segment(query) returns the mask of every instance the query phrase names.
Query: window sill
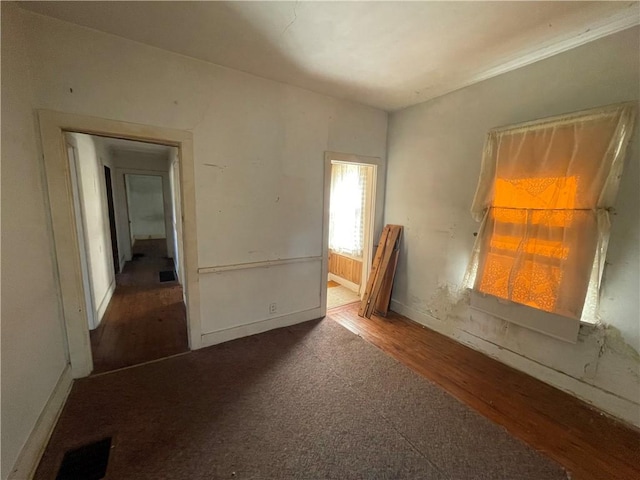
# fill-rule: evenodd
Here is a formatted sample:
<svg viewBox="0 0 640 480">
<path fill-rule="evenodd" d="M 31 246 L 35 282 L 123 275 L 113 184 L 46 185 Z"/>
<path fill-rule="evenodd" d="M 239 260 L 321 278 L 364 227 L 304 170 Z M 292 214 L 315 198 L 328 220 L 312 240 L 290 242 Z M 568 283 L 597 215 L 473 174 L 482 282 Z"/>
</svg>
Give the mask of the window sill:
<svg viewBox="0 0 640 480">
<path fill-rule="evenodd" d="M 523 305 L 511 302 L 502 301 L 495 297 L 471 290 L 470 301 L 470 307 L 474 309 L 491 315 L 529 329 L 569 343 L 576 343 L 581 324 L 578 320 L 547 312 Z"/>
</svg>

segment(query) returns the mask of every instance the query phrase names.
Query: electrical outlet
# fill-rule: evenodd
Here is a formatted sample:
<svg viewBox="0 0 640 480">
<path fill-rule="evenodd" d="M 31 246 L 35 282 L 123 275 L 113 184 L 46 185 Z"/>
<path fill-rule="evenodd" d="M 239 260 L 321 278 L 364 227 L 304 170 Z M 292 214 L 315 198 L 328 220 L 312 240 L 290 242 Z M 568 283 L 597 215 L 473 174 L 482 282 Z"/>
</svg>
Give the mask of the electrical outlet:
<svg viewBox="0 0 640 480">
<path fill-rule="evenodd" d="M 275 303 L 271 303 L 269 306 L 269 313 L 271 314 L 275 314 L 277 311 L 277 304 Z"/>
</svg>

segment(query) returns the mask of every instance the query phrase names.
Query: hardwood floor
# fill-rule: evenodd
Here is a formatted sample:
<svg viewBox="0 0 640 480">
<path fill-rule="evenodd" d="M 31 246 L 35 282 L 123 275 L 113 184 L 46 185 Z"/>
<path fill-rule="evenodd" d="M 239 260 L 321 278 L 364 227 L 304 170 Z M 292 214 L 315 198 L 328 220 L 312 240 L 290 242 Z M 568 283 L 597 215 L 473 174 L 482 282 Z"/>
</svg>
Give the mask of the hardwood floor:
<svg viewBox="0 0 640 480">
<path fill-rule="evenodd" d="M 393 312 L 385 318 L 374 316 L 370 319 L 357 316 L 359 304 L 351 304 L 328 311 L 329 317 L 378 347 L 407 366 L 440 386 L 457 398 L 494 422 L 503 426 L 513 435 L 560 463 L 570 472 L 572 480 L 623 480 L 640 479 L 640 432 L 612 419 L 574 397 L 443 336 Z"/>
<path fill-rule="evenodd" d="M 160 283 L 158 273 L 165 270 L 173 270 L 173 260 L 166 258 L 166 240 L 137 240 L 133 252 L 137 257 L 127 263 L 116 279 L 117 284 L 116 289 L 99 327 L 90 332 L 94 370 L 94 374 L 134 365 L 180 353 L 188 350 L 186 318 L 182 287 L 176 282 Z"/>
</svg>

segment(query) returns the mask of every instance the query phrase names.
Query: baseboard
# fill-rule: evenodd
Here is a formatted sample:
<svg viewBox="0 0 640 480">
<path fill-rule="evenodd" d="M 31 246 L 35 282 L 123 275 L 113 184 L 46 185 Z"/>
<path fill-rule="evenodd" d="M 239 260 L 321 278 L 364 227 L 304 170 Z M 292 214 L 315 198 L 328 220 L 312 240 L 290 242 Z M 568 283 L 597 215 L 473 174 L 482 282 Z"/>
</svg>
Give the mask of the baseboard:
<svg viewBox="0 0 640 480">
<path fill-rule="evenodd" d="M 640 427 L 640 419 L 638 414 L 640 406 L 636 403 L 584 382 L 559 371 L 523 356 L 518 353 L 459 329 L 452 329 L 444 322 L 392 299 L 391 304 L 392 310 L 435 331 L 535 378 L 553 386 L 627 423 Z"/>
<path fill-rule="evenodd" d="M 329 273 L 328 275 L 328 279 L 338 283 L 343 286 L 356 293 L 359 293 L 360 287 L 360 286 L 335 274 Z"/>
<path fill-rule="evenodd" d="M 242 325 L 207 333 L 202 335 L 202 347 L 206 347 L 240 338 L 265 332 L 271 330 L 288 326 L 323 317 L 321 306 L 313 309 L 297 312 L 273 318 L 257 321 Z"/>
<path fill-rule="evenodd" d="M 37 420 L 32 431 L 24 445 L 7 480 L 20 480 L 31 479 L 34 474 L 61 412 L 71 388 L 73 380 L 70 366 L 66 365 L 43 410 Z"/>
<path fill-rule="evenodd" d="M 115 291 L 116 285 L 116 281 L 115 277 L 114 277 L 106 292 L 97 309 L 96 315 L 97 323 L 95 326 L 96 327 L 100 324 L 113 295 Z"/>
</svg>

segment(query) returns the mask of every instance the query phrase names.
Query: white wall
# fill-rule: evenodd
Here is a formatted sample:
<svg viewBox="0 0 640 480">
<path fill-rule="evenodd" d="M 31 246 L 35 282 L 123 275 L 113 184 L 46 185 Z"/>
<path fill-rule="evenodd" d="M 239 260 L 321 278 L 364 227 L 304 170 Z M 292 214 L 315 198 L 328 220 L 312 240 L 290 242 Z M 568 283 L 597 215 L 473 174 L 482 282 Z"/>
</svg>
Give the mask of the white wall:
<svg viewBox="0 0 640 480">
<path fill-rule="evenodd" d="M 66 344 L 57 287 L 57 275 L 53 258 L 53 249 L 39 149 L 36 118 L 32 108 L 31 74 L 21 16 L 12 15 L 15 6 L 2 2 L 1 49 L 2 67 L 1 122 L 2 151 L 1 166 L 2 184 L 1 197 L 2 221 L 1 280 L 2 284 L 1 355 L 1 479 L 7 478 L 17 458 L 67 365 Z"/>
<path fill-rule="evenodd" d="M 384 186 L 387 113 L 198 61 L 116 37 L 26 12 L 2 2 L 3 131 L 3 219 L 3 277 L 8 293 L 2 319 L 2 442 L 3 478 L 8 473 L 65 365 L 65 341 L 61 329 L 50 234 L 42 179 L 34 110 L 41 108 L 190 131 L 194 138 L 198 254 L 200 267 L 322 255 L 324 150 L 381 157 L 380 187 Z M 321 263 L 312 261 L 270 268 L 255 268 L 200 276 L 202 326 L 204 333 L 218 332 L 217 341 L 275 326 L 273 318 L 284 314 L 287 322 L 302 321 L 320 315 Z M 267 304 L 278 301 L 278 314 L 269 316 Z M 383 212 L 379 209 L 376 230 L 380 232 Z M 292 284 L 280 284 L 280 279 L 300 279 Z M 233 295 L 223 295 L 229 286 L 234 286 Z"/>
<path fill-rule="evenodd" d="M 134 240 L 140 239 L 161 238 L 166 238 L 165 220 L 162 176 L 130 174 L 125 175 L 126 180 L 131 234 Z"/>
<path fill-rule="evenodd" d="M 322 255 L 322 233 L 324 154 L 327 150 L 385 158 L 387 114 L 378 110 L 339 100 L 192 59 L 52 19 L 24 12 L 36 93 L 34 107 L 43 108 L 192 131 L 194 136 L 198 254 L 199 268 Z M 320 261 L 309 261 L 300 265 L 275 268 L 255 268 L 223 273 L 204 273 L 200 275 L 201 321 L 204 334 L 253 324 L 249 331 L 257 331 L 256 323 L 283 315 L 296 314 L 290 321 L 300 321 L 320 315 L 321 265 Z M 283 270 L 301 278 L 290 289 L 277 282 Z M 229 285 L 234 285 L 239 294 L 221 296 Z M 269 315 L 269 305 L 278 302 L 278 314 Z M 385 168 L 379 168 L 380 186 L 384 185 Z M 380 232 L 382 215 L 380 210 L 376 230 Z"/>
<path fill-rule="evenodd" d="M 490 128 L 623 101 L 639 100 L 639 28 L 634 28 L 529 66 L 396 113 L 390 116 L 387 191 L 385 222 L 405 225 L 401 256 L 393 292 L 393 309 L 559 387 L 572 392 L 602 408 L 640 426 L 640 343 L 639 280 L 640 246 L 638 166 L 640 131 L 636 130 L 615 208 L 600 313 L 606 329 L 582 328 L 578 344 L 571 345 L 469 309 L 461 284 L 478 226 L 469 213 L 478 178 L 484 138 Z"/>
<path fill-rule="evenodd" d="M 106 191 L 104 166 L 110 167 L 113 174 L 113 165 L 110 156 L 104 147 L 90 135 L 75 133 L 67 133 L 67 138 L 76 147 L 80 200 L 82 205 L 85 236 L 85 242 L 93 301 L 96 310 L 95 316 L 99 325 L 115 288 L 115 277 Z"/>
</svg>

